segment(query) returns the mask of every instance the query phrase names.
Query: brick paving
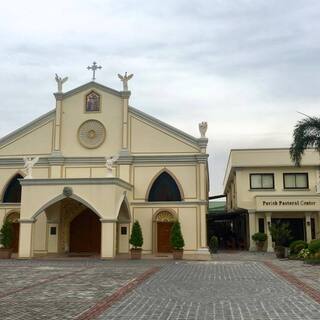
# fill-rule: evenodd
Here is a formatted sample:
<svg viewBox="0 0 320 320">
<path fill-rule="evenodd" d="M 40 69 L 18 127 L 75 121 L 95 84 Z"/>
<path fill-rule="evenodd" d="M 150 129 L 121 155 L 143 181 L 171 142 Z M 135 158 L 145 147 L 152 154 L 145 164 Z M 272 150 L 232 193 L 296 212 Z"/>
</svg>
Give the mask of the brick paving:
<svg viewBox="0 0 320 320">
<path fill-rule="evenodd" d="M 136 261 L 124 260 L 105 261 L 89 259 L 45 260 L 0 260 L 0 320 L 33 319 L 71 319 L 78 320 L 101 319 L 133 319 L 140 320 L 167 319 L 188 320 L 193 319 L 234 320 L 277 320 L 320 319 L 320 305 L 316 302 L 320 296 L 320 267 L 305 265 L 299 261 L 277 260 L 272 254 L 241 252 L 224 252 L 213 256 L 213 261 L 186 261 L 176 262 L 165 259 L 157 259 Z"/>
<path fill-rule="evenodd" d="M 184 320 L 195 319 L 236 320 L 264 320 L 268 319 L 277 320 L 320 319 L 320 305 L 301 291 L 273 272 L 261 262 L 253 261 L 218 261 L 214 262 L 181 262 L 165 266 L 156 274 L 123 299 L 110 307 L 98 320 L 129 319 L 141 320 L 146 319 L 175 319 Z"/>
<path fill-rule="evenodd" d="M 25 320 L 52 319 L 74 319 L 81 314 L 95 305 L 100 301 L 110 296 L 137 277 L 160 263 L 156 261 L 151 261 L 147 263 L 128 261 L 102 261 L 98 260 L 60 261 L 41 261 L 33 260 L 29 261 L 11 260 L 0 260 L 0 320 L 12 320 L 21 319 Z"/>
</svg>

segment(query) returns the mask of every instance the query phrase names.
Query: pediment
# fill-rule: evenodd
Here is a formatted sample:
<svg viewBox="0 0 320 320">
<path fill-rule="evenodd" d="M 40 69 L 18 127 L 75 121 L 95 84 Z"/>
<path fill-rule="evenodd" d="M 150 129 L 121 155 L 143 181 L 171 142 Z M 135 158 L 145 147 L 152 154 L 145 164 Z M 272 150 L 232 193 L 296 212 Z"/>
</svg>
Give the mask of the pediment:
<svg viewBox="0 0 320 320">
<path fill-rule="evenodd" d="M 98 90 L 120 97 L 122 97 L 122 92 L 118 91 L 103 85 L 94 81 L 92 81 L 85 84 L 66 92 L 62 94 L 62 99 L 69 97 L 70 97 L 84 91 L 97 89 Z"/>
</svg>

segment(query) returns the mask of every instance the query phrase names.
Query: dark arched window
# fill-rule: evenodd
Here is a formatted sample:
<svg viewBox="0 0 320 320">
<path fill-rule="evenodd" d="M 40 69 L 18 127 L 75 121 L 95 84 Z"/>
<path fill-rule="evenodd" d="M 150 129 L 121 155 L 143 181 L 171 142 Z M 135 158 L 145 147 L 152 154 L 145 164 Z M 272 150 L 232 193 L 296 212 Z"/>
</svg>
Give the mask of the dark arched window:
<svg viewBox="0 0 320 320">
<path fill-rule="evenodd" d="M 14 176 L 9 183 L 5 191 L 3 198 L 3 203 L 20 203 L 21 201 L 21 187 L 20 183 L 18 179 L 23 179 L 23 177 L 19 174 L 18 174 Z"/>
<path fill-rule="evenodd" d="M 181 201 L 181 196 L 180 191 L 175 181 L 167 172 L 162 172 L 157 178 L 154 182 L 150 190 L 149 194 L 148 201 Z"/>
</svg>

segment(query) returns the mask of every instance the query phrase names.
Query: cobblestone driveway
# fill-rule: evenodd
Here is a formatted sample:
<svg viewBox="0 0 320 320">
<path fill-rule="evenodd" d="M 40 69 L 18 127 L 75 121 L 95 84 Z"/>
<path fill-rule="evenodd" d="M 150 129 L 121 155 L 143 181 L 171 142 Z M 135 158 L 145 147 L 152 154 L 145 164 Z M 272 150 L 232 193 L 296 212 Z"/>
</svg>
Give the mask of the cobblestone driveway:
<svg viewBox="0 0 320 320">
<path fill-rule="evenodd" d="M 44 319 L 48 320 L 55 319 L 73 319 L 84 311 L 94 305 L 100 300 L 112 294 L 121 287 L 150 268 L 151 266 L 160 263 L 155 261 L 150 263 L 127 261 L 102 261 L 98 260 L 64 261 L 41 261 L 33 260 L 29 261 L 5 260 L 0 260 L 0 319 L 3 320 L 33 320 Z"/>
<path fill-rule="evenodd" d="M 184 320 L 189 319 L 246 320 L 285 319 L 289 320 L 308 319 L 320 320 L 320 306 L 310 298 L 297 289 L 278 277 L 260 262 L 226 261 L 220 262 L 184 262 L 168 265 L 130 294 L 107 310 L 99 319 L 127 319 L 144 320 L 157 319 L 175 319 Z"/>
</svg>

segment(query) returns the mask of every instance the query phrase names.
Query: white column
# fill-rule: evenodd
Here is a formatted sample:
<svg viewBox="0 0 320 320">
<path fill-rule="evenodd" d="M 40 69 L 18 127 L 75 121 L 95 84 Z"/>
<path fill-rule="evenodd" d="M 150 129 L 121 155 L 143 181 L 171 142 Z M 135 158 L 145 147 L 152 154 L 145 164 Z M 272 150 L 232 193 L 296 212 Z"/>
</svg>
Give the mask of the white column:
<svg viewBox="0 0 320 320">
<path fill-rule="evenodd" d="M 123 91 L 121 93 L 123 104 L 123 112 L 122 131 L 122 149 L 128 149 L 128 110 L 129 98 L 131 93 L 129 92 Z"/>
<path fill-rule="evenodd" d="M 311 223 L 311 214 L 310 212 L 306 212 L 305 215 L 305 219 L 306 235 L 306 240 L 308 243 L 312 240 Z"/>
<path fill-rule="evenodd" d="M 270 212 L 266 213 L 265 212 L 266 226 L 267 242 L 267 252 L 274 252 L 274 249 L 272 245 L 272 239 L 271 234 L 269 228 L 270 225 L 271 227 L 271 221 L 272 213 Z"/>
<path fill-rule="evenodd" d="M 116 253 L 116 220 L 108 219 L 101 219 L 101 259 L 107 259 L 114 258 Z"/>
<path fill-rule="evenodd" d="M 62 100 L 63 94 L 61 93 L 55 93 L 56 103 L 55 123 L 54 132 L 54 152 L 60 152 L 61 147 L 61 143 L 60 139 L 61 135 L 61 125 L 62 105 Z"/>
<path fill-rule="evenodd" d="M 249 247 L 249 251 L 256 251 L 256 246 L 255 241 L 252 240 L 252 236 L 255 232 L 256 234 L 256 215 L 255 211 L 253 211 L 249 210 L 249 239 L 250 243 Z"/>
<path fill-rule="evenodd" d="M 200 242 L 201 248 L 207 248 L 207 233 L 206 216 L 207 211 L 206 209 L 206 205 L 201 205 L 200 208 Z"/>
<path fill-rule="evenodd" d="M 21 219 L 19 220 L 20 224 L 19 243 L 19 248 L 18 257 L 21 259 L 30 259 L 32 256 L 32 240 L 33 232 L 34 220 L 32 219 Z"/>
</svg>

